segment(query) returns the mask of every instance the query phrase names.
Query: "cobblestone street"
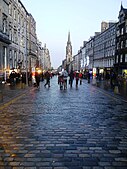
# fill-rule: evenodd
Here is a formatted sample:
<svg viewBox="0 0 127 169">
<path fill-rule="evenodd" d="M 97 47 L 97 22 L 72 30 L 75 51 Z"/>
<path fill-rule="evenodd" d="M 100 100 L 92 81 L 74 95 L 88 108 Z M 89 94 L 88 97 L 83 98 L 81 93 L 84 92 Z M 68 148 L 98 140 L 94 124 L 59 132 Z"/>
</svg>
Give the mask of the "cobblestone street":
<svg viewBox="0 0 127 169">
<path fill-rule="evenodd" d="M 57 81 L 57 77 L 53 77 L 51 80 L 51 88 L 44 87 L 44 82 L 41 82 L 40 89 L 31 90 L 11 104 L 0 110 L 0 169 L 126 169 L 127 167 L 127 103 L 122 100 L 121 98 L 115 97 L 107 92 L 89 84 L 84 79 L 82 85 L 79 85 L 77 90 L 74 83 L 72 89 L 68 86 L 67 90 L 60 90 Z"/>
</svg>

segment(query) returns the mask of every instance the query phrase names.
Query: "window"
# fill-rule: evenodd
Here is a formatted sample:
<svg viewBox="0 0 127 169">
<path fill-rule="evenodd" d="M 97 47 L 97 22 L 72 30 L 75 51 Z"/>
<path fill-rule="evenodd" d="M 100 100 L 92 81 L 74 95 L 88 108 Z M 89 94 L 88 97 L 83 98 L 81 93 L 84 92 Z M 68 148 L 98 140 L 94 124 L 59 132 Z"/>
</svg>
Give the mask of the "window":
<svg viewBox="0 0 127 169">
<path fill-rule="evenodd" d="M 122 36 L 124 32 L 123 31 L 123 27 L 121 30 L 121 34 Z"/>
<path fill-rule="evenodd" d="M 116 63 L 118 63 L 118 54 L 116 57 Z"/>
<path fill-rule="evenodd" d="M 3 33 L 7 33 L 7 17 L 4 13 L 3 16 Z"/>
<path fill-rule="evenodd" d="M 12 6 L 13 5 L 9 4 L 9 15 L 12 16 Z"/>
<path fill-rule="evenodd" d="M 20 25 L 20 14 L 18 12 L 18 22 Z"/>
<path fill-rule="evenodd" d="M 127 54 L 125 54 L 125 62 L 127 62 Z"/>
<path fill-rule="evenodd" d="M 6 69 L 7 65 L 7 48 L 5 47 L 3 47 L 3 68 Z"/>
<path fill-rule="evenodd" d="M 14 43 L 17 43 L 17 32 L 18 31 L 14 30 Z"/>
<path fill-rule="evenodd" d="M 14 68 L 13 67 L 13 65 L 12 54 L 12 50 L 10 50 L 9 53 L 9 61 L 10 69 Z"/>
<path fill-rule="evenodd" d="M 123 59 L 123 55 L 121 53 L 120 57 L 120 61 L 121 63 Z"/>
<path fill-rule="evenodd" d="M 16 21 L 16 9 L 14 7 L 14 18 Z"/>
<path fill-rule="evenodd" d="M 12 40 L 12 29 L 10 25 L 9 30 L 9 40 L 13 41 Z"/>
<path fill-rule="evenodd" d="M 117 43 L 117 49 L 119 49 L 119 43 Z"/>
<path fill-rule="evenodd" d="M 123 47 L 123 41 L 121 41 L 121 50 Z"/>
<path fill-rule="evenodd" d="M 126 26 L 126 34 L 127 32 L 127 24 Z"/>
<path fill-rule="evenodd" d="M 17 54 L 15 50 L 14 52 L 14 66 L 16 69 L 17 65 Z"/>
<path fill-rule="evenodd" d="M 117 36 L 119 36 L 119 30 L 117 30 Z"/>
</svg>

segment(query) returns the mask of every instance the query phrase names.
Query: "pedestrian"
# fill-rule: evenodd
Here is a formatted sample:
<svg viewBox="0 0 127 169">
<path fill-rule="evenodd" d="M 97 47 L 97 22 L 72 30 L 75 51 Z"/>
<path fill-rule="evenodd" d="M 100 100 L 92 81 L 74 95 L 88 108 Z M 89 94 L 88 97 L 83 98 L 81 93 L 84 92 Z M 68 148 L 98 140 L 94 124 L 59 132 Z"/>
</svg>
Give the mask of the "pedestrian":
<svg viewBox="0 0 127 169">
<path fill-rule="evenodd" d="M 12 72 L 11 72 L 9 77 L 10 81 L 10 85 L 13 86 L 16 84 L 16 73 L 13 68 Z"/>
<path fill-rule="evenodd" d="M 79 72 L 77 70 L 75 73 L 76 86 L 77 89 L 78 86 L 79 76 Z"/>
<path fill-rule="evenodd" d="M 44 86 L 45 88 L 48 84 L 48 87 L 50 87 L 50 72 L 48 71 L 46 71 L 45 76 L 46 82 Z"/>
<path fill-rule="evenodd" d="M 41 80 L 44 81 L 44 76 L 43 71 L 41 75 Z"/>
<path fill-rule="evenodd" d="M 24 72 L 21 73 L 22 84 L 21 88 L 24 89 L 26 84 L 26 73 Z"/>
<path fill-rule="evenodd" d="M 67 89 L 67 80 L 68 74 L 65 68 L 62 72 L 64 83 L 64 90 Z"/>
<path fill-rule="evenodd" d="M 87 76 L 88 80 L 88 83 L 90 83 L 90 72 L 88 72 L 88 78 Z"/>
<path fill-rule="evenodd" d="M 28 77 L 28 85 L 31 86 L 32 86 L 32 74 L 33 73 L 29 72 Z"/>
<path fill-rule="evenodd" d="M 69 80 L 70 87 L 72 88 L 74 77 L 74 73 L 72 69 L 69 75 L 70 79 Z"/>
<path fill-rule="evenodd" d="M 83 75 L 81 71 L 79 74 L 80 84 L 81 86 L 82 82 L 82 79 Z"/>
<path fill-rule="evenodd" d="M 58 83 L 60 87 L 60 90 L 64 89 L 63 88 L 63 84 L 64 82 L 62 73 L 60 72 L 58 76 Z"/>
<path fill-rule="evenodd" d="M 37 72 L 35 72 L 35 75 L 36 85 L 38 89 L 40 85 L 40 74 Z"/>
</svg>

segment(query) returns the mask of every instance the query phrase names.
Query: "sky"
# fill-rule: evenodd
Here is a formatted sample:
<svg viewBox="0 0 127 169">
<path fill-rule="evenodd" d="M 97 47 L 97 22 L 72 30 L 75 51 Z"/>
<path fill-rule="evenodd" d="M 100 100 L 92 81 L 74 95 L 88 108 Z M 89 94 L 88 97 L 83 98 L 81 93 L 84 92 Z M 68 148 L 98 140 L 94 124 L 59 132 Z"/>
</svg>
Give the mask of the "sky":
<svg viewBox="0 0 127 169">
<path fill-rule="evenodd" d="M 48 49 L 49 49 L 51 62 L 51 66 L 54 68 L 58 68 L 62 64 L 62 60 L 66 59 L 66 48 L 68 37 L 68 33 L 70 30 L 70 36 L 72 47 L 72 56 L 76 55 L 81 46 L 83 46 L 83 41 L 88 41 L 91 36 L 94 36 L 95 32 L 101 32 L 101 22 L 104 21 L 108 22 L 111 21 L 118 21 L 118 17 L 121 5 L 121 2 L 124 8 L 127 8 L 127 0 L 35 0 L 21 0 L 27 11 L 31 13 L 36 22 L 36 29 L 37 37 L 44 47 L 45 42 Z"/>
</svg>

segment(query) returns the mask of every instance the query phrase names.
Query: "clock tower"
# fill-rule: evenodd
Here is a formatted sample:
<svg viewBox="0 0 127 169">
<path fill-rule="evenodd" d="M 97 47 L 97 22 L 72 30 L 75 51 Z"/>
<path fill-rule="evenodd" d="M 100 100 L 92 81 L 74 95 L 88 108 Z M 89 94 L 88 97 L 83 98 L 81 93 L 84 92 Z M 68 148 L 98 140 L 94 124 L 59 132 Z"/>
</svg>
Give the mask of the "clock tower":
<svg viewBox="0 0 127 169">
<path fill-rule="evenodd" d="M 68 32 L 68 39 L 66 49 L 66 64 L 69 65 L 72 60 L 72 47 L 70 39 L 70 32 Z"/>
</svg>

